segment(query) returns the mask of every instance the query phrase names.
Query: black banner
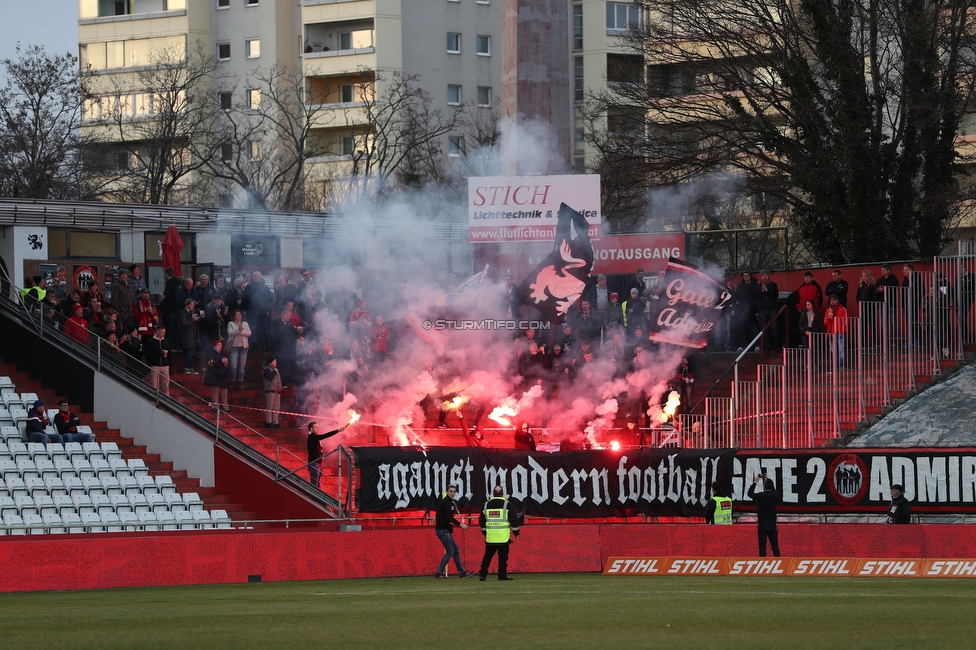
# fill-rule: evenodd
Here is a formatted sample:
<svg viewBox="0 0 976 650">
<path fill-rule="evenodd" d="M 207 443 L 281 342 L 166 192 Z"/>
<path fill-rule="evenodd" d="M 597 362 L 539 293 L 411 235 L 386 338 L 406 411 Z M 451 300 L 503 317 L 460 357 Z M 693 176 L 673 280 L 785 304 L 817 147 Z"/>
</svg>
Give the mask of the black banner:
<svg viewBox="0 0 976 650">
<path fill-rule="evenodd" d="M 850 448 L 841 450 L 785 451 L 737 450 L 733 464 L 733 497 L 736 509 L 749 510 L 755 507 L 746 494 L 755 477 L 764 470 L 775 482 L 783 497 L 779 512 L 826 512 L 872 513 L 885 511 L 891 499 L 890 489 L 893 484 L 903 485 L 913 513 L 961 513 L 976 512 L 976 449 L 863 449 Z"/>
<path fill-rule="evenodd" d="M 707 338 L 733 297 L 726 288 L 691 264 L 670 257 L 660 295 L 657 312 L 653 314 L 649 329 L 649 338 L 655 341 L 699 349 L 706 347 Z"/>
<path fill-rule="evenodd" d="M 732 450 L 682 450 L 670 449 L 547 453 L 444 447 L 423 450 L 405 447 L 352 448 L 362 477 L 357 500 L 360 512 L 385 512 L 410 509 L 432 510 L 449 484 L 457 487 L 459 507 L 480 510 L 494 485 L 502 485 L 508 498 L 518 502 L 526 514 L 559 518 L 625 516 L 640 514 L 655 516 L 704 516 L 712 482 L 717 481 L 727 489 L 731 488 Z"/>
</svg>

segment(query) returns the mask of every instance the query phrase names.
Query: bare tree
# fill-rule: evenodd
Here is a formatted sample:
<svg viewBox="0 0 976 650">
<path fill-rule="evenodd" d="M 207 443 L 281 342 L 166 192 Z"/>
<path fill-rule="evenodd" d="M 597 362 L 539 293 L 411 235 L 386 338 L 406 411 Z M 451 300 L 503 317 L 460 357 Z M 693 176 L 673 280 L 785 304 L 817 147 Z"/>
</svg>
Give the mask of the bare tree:
<svg viewBox="0 0 976 650">
<path fill-rule="evenodd" d="M 215 108 L 212 86 L 216 62 L 200 46 L 188 55 L 182 48 L 150 52 L 151 64 L 130 75 L 111 77 L 112 96 L 104 97 L 100 124 L 111 128 L 114 144 L 110 147 L 116 162 L 115 197 L 128 201 L 153 204 L 169 204 L 175 200 L 186 201 L 187 182 L 195 179 L 214 154 L 213 127 Z"/>
<path fill-rule="evenodd" d="M 776 197 L 790 204 L 790 222 L 819 259 L 835 263 L 938 254 L 959 218 L 958 186 L 961 173 L 955 149 L 955 136 L 965 112 L 971 108 L 975 81 L 973 16 L 968 3 L 945 0 L 842 1 L 814 0 L 683 0 L 664 3 L 640 1 L 645 20 L 633 25 L 625 46 L 608 64 L 608 91 L 595 98 L 589 113 L 603 120 L 604 130 L 592 136 L 606 173 L 637 174 L 640 187 L 683 182 L 717 170 L 736 169 L 745 175 L 747 193 Z"/>
<path fill-rule="evenodd" d="M 0 191 L 3 195 L 45 199 L 76 199 L 81 193 L 80 180 L 77 173 L 81 142 L 79 131 L 82 107 L 87 95 L 86 86 L 79 77 L 77 58 L 71 54 L 49 55 L 42 46 L 31 45 L 23 52 L 18 44 L 16 60 L 6 59 L 2 62 L 5 79 L 0 94 Z"/>
<path fill-rule="evenodd" d="M 210 158 L 207 167 L 213 177 L 231 182 L 247 194 L 248 207 L 287 210 L 308 208 L 309 193 L 306 184 L 309 160 L 327 153 L 328 149 L 321 140 L 312 137 L 314 131 L 328 126 L 336 119 L 333 113 L 322 109 L 321 102 L 331 92 L 328 88 L 307 86 L 302 73 L 277 64 L 258 72 L 234 96 L 231 108 L 220 112 L 217 122 L 215 143 L 218 148 Z"/>
</svg>

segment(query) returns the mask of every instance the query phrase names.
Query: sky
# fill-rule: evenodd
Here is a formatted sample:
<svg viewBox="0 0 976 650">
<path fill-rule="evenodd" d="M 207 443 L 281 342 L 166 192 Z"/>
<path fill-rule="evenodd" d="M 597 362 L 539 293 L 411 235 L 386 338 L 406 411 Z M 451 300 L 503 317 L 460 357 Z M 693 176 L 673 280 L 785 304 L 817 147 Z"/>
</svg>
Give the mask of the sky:
<svg viewBox="0 0 976 650">
<path fill-rule="evenodd" d="M 16 47 L 18 40 L 23 47 L 34 44 L 43 45 L 49 53 L 63 54 L 68 51 L 77 56 L 78 0 L 0 0 L 0 60 L 16 57 Z"/>
</svg>

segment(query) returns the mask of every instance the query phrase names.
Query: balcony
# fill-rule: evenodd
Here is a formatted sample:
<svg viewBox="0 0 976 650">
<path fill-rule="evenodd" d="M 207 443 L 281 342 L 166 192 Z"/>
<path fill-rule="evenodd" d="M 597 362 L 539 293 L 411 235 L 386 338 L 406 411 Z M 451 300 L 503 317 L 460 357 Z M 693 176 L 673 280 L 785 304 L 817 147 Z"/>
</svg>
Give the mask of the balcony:
<svg viewBox="0 0 976 650">
<path fill-rule="evenodd" d="M 365 48 L 360 50 L 317 52 L 307 53 L 303 55 L 304 64 L 303 68 L 305 77 L 325 77 L 355 73 L 364 69 L 373 70 L 377 67 L 375 48 Z"/>
<path fill-rule="evenodd" d="M 81 0 L 79 7 L 79 25 L 97 24 L 186 15 L 187 11 L 186 0 Z"/>
</svg>

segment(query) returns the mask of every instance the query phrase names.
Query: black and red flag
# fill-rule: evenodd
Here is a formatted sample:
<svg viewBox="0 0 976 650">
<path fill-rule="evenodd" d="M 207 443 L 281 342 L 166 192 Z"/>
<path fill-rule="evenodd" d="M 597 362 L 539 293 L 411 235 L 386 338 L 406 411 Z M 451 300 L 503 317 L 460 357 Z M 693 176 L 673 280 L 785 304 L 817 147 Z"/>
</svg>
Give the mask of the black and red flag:
<svg viewBox="0 0 976 650">
<path fill-rule="evenodd" d="M 670 258 L 666 271 L 658 302 L 658 311 L 653 314 L 649 327 L 649 338 L 654 341 L 699 349 L 706 347 L 708 337 L 730 303 L 732 296 L 727 288 L 691 264 L 675 258 Z"/>
<path fill-rule="evenodd" d="M 516 295 L 521 303 L 538 309 L 542 319 L 557 322 L 563 321 L 571 306 L 581 297 L 594 261 L 594 249 L 588 233 L 589 225 L 583 215 L 562 202 L 557 214 L 558 220 L 555 233 L 554 249 L 524 280 L 519 287 Z"/>
</svg>

